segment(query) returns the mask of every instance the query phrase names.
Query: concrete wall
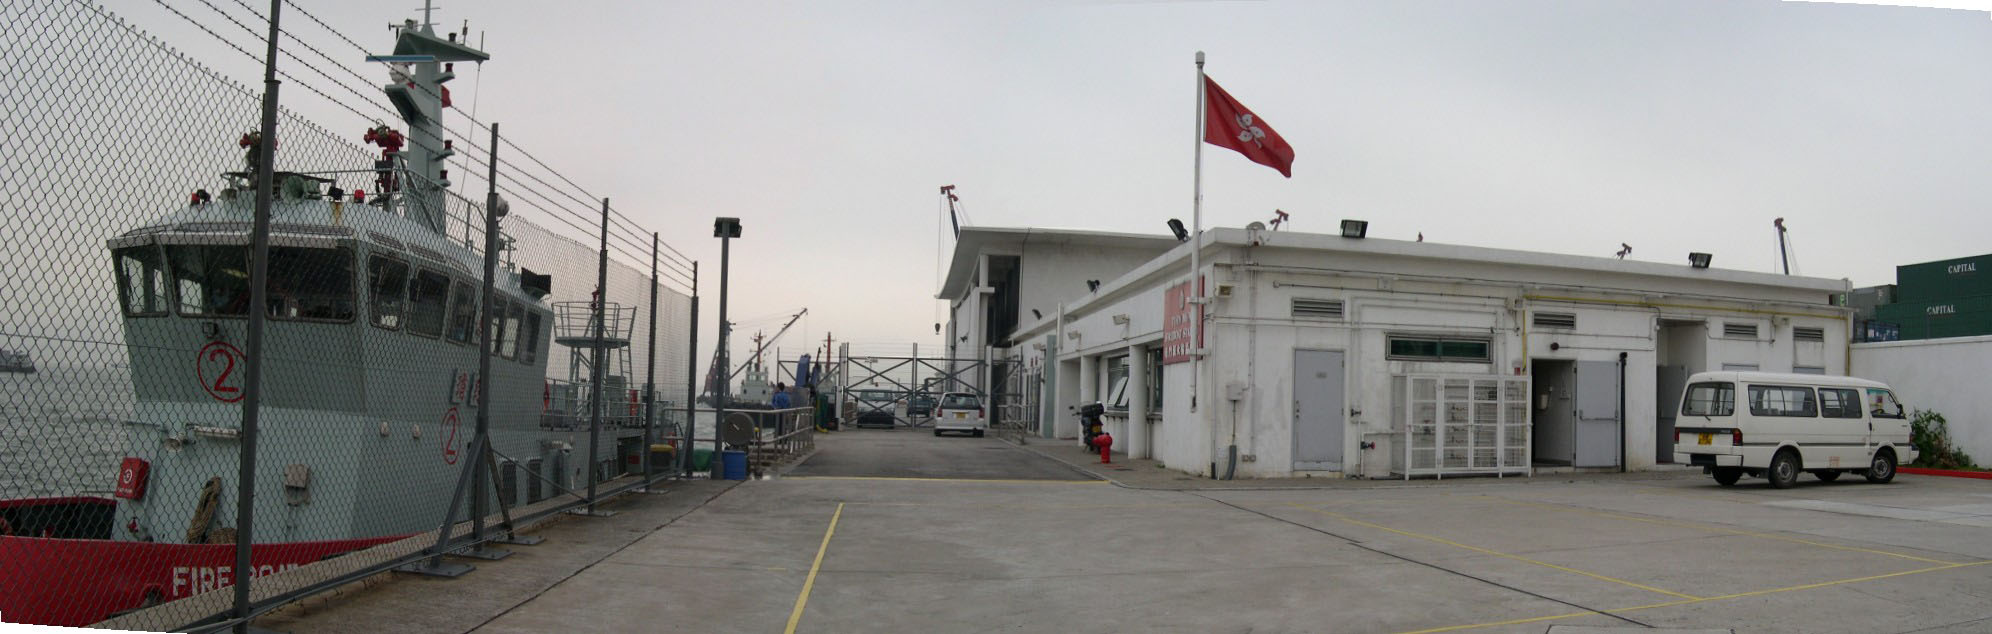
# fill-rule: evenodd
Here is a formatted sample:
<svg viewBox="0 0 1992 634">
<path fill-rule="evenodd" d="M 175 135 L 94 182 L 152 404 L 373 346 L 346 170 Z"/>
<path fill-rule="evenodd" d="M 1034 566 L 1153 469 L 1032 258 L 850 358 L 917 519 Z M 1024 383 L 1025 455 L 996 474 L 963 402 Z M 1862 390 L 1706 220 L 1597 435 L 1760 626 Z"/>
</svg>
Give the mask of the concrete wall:
<svg viewBox="0 0 1992 634">
<path fill-rule="evenodd" d="M 1907 407 L 1937 411 L 1945 415 L 1953 441 L 1981 465 L 1992 461 L 1992 391 L 1986 388 L 1986 377 L 1992 374 L 1992 336 L 1856 344 L 1852 346 L 1853 376 L 1887 382 Z"/>
<path fill-rule="evenodd" d="M 1099 280 L 1104 283 L 1118 278 L 1162 253 L 1162 249 L 1142 248 L 1120 248 L 1094 245 L 1072 246 L 1038 239 L 1022 244 L 1018 324 L 1025 327 L 1040 320 L 1030 312 L 1035 308 L 1044 319 L 1052 317 L 1060 303 L 1070 303 L 1090 296 L 1085 280 Z"/>
</svg>

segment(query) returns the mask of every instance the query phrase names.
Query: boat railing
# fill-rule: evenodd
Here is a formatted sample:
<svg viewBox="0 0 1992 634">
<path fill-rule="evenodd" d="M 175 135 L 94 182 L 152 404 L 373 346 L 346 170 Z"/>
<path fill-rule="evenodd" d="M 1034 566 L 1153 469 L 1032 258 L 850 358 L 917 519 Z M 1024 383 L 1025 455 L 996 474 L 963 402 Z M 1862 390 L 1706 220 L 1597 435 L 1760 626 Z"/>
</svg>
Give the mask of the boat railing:
<svg viewBox="0 0 1992 634">
<path fill-rule="evenodd" d="M 592 425 L 593 411 L 589 397 L 593 387 L 592 383 L 549 379 L 544 393 L 540 421 L 540 428 L 551 430 L 587 430 Z M 625 388 L 620 380 L 611 385 L 605 382 L 602 392 L 602 428 L 607 429 L 641 428 L 645 426 L 644 411 L 640 389 Z M 655 408 L 658 425 L 676 428 L 682 423 L 683 408 L 674 406 L 670 401 L 659 400 Z"/>
</svg>

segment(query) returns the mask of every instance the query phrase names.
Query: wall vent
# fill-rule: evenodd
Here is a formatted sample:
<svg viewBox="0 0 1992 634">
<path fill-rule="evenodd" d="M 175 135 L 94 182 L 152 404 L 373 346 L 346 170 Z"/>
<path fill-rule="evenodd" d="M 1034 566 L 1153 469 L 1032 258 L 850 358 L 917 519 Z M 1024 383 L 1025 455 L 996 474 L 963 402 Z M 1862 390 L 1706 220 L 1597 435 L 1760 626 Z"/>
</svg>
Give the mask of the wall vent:
<svg viewBox="0 0 1992 634">
<path fill-rule="evenodd" d="M 1298 319 L 1317 319 L 1338 320 L 1344 318 L 1344 301 L 1335 300 L 1300 298 L 1293 298 L 1292 303 L 1292 317 Z"/>
<path fill-rule="evenodd" d="M 1794 338 L 1796 341 L 1817 342 L 1823 342 L 1825 338 L 1824 328 L 1798 327 L 1794 329 Z"/>
<path fill-rule="evenodd" d="M 1532 327 L 1540 328 L 1574 329 L 1576 325 L 1576 318 L 1575 314 L 1559 313 L 1534 313 L 1532 319 Z"/>
<path fill-rule="evenodd" d="M 1755 339 L 1758 337 L 1758 325 L 1754 323 L 1739 323 L 1725 322 L 1723 326 L 1723 333 L 1725 337 Z"/>
</svg>

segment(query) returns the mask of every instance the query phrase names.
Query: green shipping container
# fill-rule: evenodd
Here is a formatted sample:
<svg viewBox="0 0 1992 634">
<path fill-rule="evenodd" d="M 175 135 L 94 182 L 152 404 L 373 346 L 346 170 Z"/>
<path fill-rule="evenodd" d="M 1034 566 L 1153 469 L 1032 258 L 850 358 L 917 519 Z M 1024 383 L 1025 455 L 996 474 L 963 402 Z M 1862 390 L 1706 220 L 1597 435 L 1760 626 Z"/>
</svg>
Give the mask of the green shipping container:
<svg viewBox="0 0 1992 634">
<path fill-rule="evenodd" d="M 1917 302 L 1938 301 L 1955 298 L 1992 295 L 1992 254 L 1898 266 L 1897 275 L 1898 302 Z"/>
<path fill-rule="evenodd" d="M 1905 302 L 1880 306 L 1875 309 L 1874 320 L 1898 325 L 1903 340 L 1992 335 L 1992 295 L 1986 295 L 1927 302 Z"/>
</svg>

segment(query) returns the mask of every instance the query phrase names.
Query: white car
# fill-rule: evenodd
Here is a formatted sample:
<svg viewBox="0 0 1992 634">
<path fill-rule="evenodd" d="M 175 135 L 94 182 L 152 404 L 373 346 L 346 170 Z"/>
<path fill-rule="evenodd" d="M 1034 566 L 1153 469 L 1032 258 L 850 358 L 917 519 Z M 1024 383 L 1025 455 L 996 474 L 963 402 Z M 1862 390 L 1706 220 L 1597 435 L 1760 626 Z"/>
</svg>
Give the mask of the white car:
<svg viewBox="0 0 1992 634">
<path fill-rule="evenodd" d="M 977 437 L 983 437 L 988 427 L 986 409 L 977 395 L 965 393 L 945 393 L 940 396 L 934 411 L 934 434 L 938 436 L 947 431 L 968 432 Z"/>
<path fill-rule="evenodd" d="M 1701 467 L 1723 486 L 1733 485 L 1742 475 L 1763 476 L 1776 488 L 1790 488 L 1801 472 L 1809 472 L 1829 482 L 1848 472 L 1862 473 L 1869 482 L 1886 483 L 1894 478 L 1897 465 L 1917 459 L 1907 413 L 1886 383 L 1849 377 L 1728 371 L 1696 373 L 1688 379 L 1676 428 L 1675 462 Z"/>
</svg>

